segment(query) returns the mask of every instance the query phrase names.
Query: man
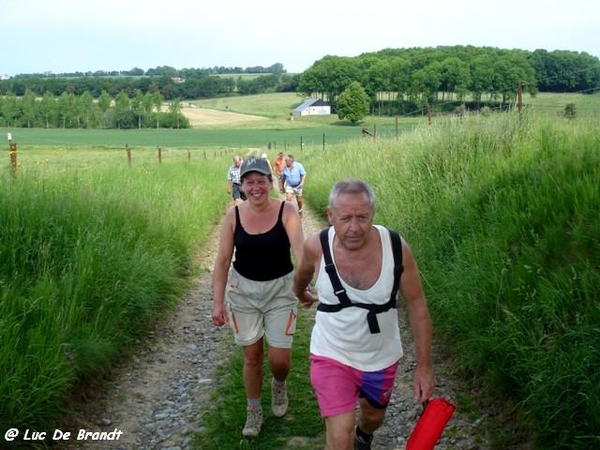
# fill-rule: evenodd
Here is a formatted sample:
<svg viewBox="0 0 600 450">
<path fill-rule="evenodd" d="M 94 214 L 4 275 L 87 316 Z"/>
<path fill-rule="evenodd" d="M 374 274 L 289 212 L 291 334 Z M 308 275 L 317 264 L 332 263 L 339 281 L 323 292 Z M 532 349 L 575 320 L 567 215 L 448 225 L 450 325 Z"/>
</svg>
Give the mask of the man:
<svg viewBox="0 0 600 450">
<path fill-rule="evenodd" d="M 382 425 L 393 388 L 399 361 L 403 354 L 395 302 L 398 289 L 405 300 L 416 348 L 417 364 L 413 383 L 415 402 L 423 403 L 431 398 L 434 390 L 434 376 L 431 358 L 432 326 L 420 279 L 420 273 L 409 246 L 400 236 L 381 226 L 373 224 L 375 212 L 375 197 L 372 189 L 365 181 L 350 179 L 337 182 L 330 193 L 327 215 L 331 227 L 322 235 L 318 232 L 306 240 L 301 261 L 296 272 L 293 289 L 304 308 L 319 300 L 310 346 L 311 380 L 326 427 L 326 450 L 370 450 L 374 432 Z M 317 297 L 307 287 L 316 274 Z M 355 428 L 355 408 L 358 400 L 360 409 L 358 423 Z"/>
<path fill-rule="evenodd" d="M 284 187 L 283 172 L 284 168 L 286 164 L 286 159 L 283 152 L 279 152 L 277 158 L 273 162 L 273 166 L 275 169 L 275 173 L 277 180 L 280 193 L 285 193 Z"/>
<path fill-rule="evenodd" d="M 303 200 L 302 196 L 303 192 L 303 188 L 306 178 L 306 172 L 302 164 L 295 162 L 293 155 L 288 154 L 286 158 L 286 164 L 283 170 L 284 188 L 286 196 L 286 200 L 291 202 L 295 195 L 298 207 L 298 213 L 302 215 Z"/>
<path fill-rule="evenodd" d="M 233 159 L 233 165 L 230 166 L 227 177 L 227 193 L 231 195 L 236 205 L 240 204 L 242 201 L 246 200 L 246 196 L 241 187 L 240 170 L 242 162 L 242 158 L 237 154 Z"/>
</svg>

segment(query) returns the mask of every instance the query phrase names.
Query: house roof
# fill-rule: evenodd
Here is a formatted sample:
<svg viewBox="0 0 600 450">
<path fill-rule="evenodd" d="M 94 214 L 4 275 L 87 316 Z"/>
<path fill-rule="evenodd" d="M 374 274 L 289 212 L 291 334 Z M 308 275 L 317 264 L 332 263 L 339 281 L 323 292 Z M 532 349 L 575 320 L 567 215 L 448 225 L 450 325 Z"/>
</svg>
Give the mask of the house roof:
<svg viewBox="0 0 600 450">
<path fill-rule="evenodd" d="M 321 99 L 315 98 L 310 98 L 294 109 L 293 112 L 300 112 L 311 106 L 329 106 L 329 104 L 325 102 Z"/>
</svg>

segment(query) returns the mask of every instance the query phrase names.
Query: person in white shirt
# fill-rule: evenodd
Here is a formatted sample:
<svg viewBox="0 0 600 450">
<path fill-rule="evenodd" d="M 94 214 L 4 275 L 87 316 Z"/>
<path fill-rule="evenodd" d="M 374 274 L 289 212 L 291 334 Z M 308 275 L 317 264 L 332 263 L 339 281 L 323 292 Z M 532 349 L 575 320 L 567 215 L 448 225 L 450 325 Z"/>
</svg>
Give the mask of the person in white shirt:
<svg viewBox="0 0 600 450">
<path fill-rule="evenodd" d="M 398 234 L 382 226 L 373 224 L 375 212 L 375 196 L 371 187 L 362 180 L 348 179 L 335 184 L 330 194 L 327 217 L 331 227 L 323 232 L 311 235 L 305 242 L 301 261 L 295 275 L 293 289 L 304 308 L 319 302 L 312 331 L 310 348 L 311 368 L 311 383 L 316 394 L 321 414 L 326 420 L 326 450 L 370 450 L 374 432 L 383 424 L 400 359 L 403 354 L 396 307 L 396 295 L 399 291 L 405 300 L 416 348 L 417 365 L 414 377 L 414 394 L 416 403 L 425 403 L 434 393 L 434 375 L 431 358 L 432 325 L 420 278 L 420 273 L 409 246 Z M 358 401 L 360 409 L 358 425 L 355 425 L 355 409 Z M 316 274 L 315 285 L 317 295 L 313 294 L 309 286 Z"/>
</svg>

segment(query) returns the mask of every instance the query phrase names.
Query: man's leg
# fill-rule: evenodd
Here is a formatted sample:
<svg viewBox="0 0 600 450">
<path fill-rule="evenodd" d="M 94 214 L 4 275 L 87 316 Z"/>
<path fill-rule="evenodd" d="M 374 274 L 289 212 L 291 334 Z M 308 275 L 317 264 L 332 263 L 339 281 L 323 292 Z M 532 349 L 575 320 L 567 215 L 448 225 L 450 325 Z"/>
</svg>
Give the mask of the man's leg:
<svg viewBox="0 0 600 450">
<path fill-rule="evenodd" d="M 355 415 L 354 410 L 340 415 L 328 417 L 325 418 L 326 432 L 326 443 L 325 450 L 354 450 L 354 435 Z"/>
<path fill-rule="evenodd" d="M 358 424 L 355 435 L 355 450 L 370 450 L 374 432 L 382 425 L 385 417 L 386 409 L 381 407 L 375 407 L 369 403 L 366 398 L 360 398 L 359 403 L 360 406 Z"/>
</svg>

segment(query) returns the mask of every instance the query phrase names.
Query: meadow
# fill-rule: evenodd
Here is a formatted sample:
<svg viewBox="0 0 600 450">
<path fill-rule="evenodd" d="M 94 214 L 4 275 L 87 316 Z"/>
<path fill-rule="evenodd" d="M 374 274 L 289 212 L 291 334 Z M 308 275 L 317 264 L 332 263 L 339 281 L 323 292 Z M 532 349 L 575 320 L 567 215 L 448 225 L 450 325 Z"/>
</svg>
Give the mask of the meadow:
<svg viewBox="0 0 600 450">
<path fill-rule="evenodd" d="M 518 418 L 519 426 L 505 435 L 490 424 L 494 448 L 509 448 L 526 440 L 538 449 L 591 449 L 600 446 L 600 309 L 598 305 L 600 278 L 600 191 L 600 130 L 597 125 L 598 96 L 586 96 L 580 101 L 597 102 L 573 121 L 559 117 L 562 106 L 529 108 L 521 120 L 514 113 L 435 120 L 431 125 L 414 123 L 397 137 L 376 139 L 356 137 L 322 148 L 320 140 L 300 148 L 301 160 L 311 175 L 305 200 L 318 213 L 323 213 L 332 182 L 343 177 L 360 177 L 372 183 L 378 197 L 377 222 L 399 230 L 412 246 L 422 272 L 436 331 L 466 381 L 513 408 L 509 414 Z M 0 430 L 22 426 L 47 430 L 55 423 L 74 384 L 107 369 L 133 340 L 140 338 L 166 307 L 173 307 L 197 269 L 192 256 L 219 219 L 229 199 L 223 195 L 224 175 L 235 147 L 217 142 L 206 148 L 171 145 L 163 156 L 162 164 L 157 164 L 156 142 L 133 148 L 132 165 L 128 165 L 122 141 L 95 146 L 90 142 L 101 137 L 90 130 L 71 145 L 40 143 L 19 145 L 19 167 L 15 177 L 10 175 L 8 153 L 0 162 L 0 343 L 0 412 Z M 197 437 L 198 448 L 239 448 L 239 434 L 223 433 L 242 396 L 224 395 L 207 432 Z M 317 435 L 322 430 L 313 404 L 307 404 L 298 423 L 311 425 L 267 434 L 256 448 L 281 448 L 278 433 Z M 221 376 L 230 387 L 224 392 L 240 392 L 239 358 Z M 309 333 L 299 334 L 296 351 L 306 351 Z M 309 395 L 311 387 L 296 380 L 296 385 Z M 55 130 L 57 141 L 70 130 Z M 239 150 L 254 147 L 240 142 Z M 21 129 L 14 139 L 21 143 Z M 328 123 L 326 130 L 340 125 Z"/>
</svg>

